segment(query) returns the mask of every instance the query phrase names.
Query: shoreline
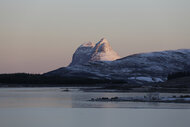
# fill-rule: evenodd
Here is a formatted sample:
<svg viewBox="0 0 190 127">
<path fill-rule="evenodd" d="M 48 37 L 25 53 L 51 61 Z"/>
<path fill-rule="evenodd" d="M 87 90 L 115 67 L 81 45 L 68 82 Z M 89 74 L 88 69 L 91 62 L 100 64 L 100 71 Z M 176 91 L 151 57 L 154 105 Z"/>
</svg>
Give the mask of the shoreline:
<svg viewBox="0 0 190 127">
<path fill-rule="evenodd" d="M 160 95 L 156 96 L 152 94 L 149 94 L 149 95 L 142 97 L 112 97 L 110 98 L 106 97 L 96 98 L 92 98 L 89 100 L 87 101 L 96 102 L 146 102 L 161 103 L 185 103 L 190 104 L 190 95 L 181 95 L 177 97 L 176 96 L 174 97 L 175 96 L 171 97 L 160 97 L 158 96 Z"/>
<path fill-rule="evenodd" d="M 53 88 L 67 88 L 71 87 L 78 88 L 82 91 L 85 92 L 110 92 L 127 93 L 133 93 L 131 92 L 140 93 L 158 92 L 161 93 L 185 93 L 189 94 L 190 92 L 190 88 L 168 88 L 152 86 L 140 86 L 136 87 L 134 84 L 134 86 L 130 85 L 131 86 L 126 85 L 125 87 L 122 83 L 123 86 L 119 86 L 119 84 L 112 85 L 104 84 L 98 84 L 94 85 L 90 84 L 89 85 L 83 84 L 48 84 L 40 84 L 42 85 L 36 84 L 17 84 L 11 84 L 11 86 L 8 85 L 10 84 L 2 84 L 0 85 L 0 89 L 3 88 L 44 88 L 48 87 Z"/>
</svg>

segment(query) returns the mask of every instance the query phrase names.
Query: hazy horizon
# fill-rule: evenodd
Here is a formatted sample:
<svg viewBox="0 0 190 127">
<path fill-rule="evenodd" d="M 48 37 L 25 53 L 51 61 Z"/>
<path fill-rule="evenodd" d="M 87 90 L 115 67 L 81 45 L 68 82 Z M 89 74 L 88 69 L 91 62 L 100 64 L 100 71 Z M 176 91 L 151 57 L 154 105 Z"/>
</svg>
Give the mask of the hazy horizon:
<svg viewBox="0 0 190 127">
<path fill-rule="evenodd" d="M 136 53 L 156 51 L 179 49 L 190 49 L 190 0 L 133 0 L 95 0 L 97 1 L 81 0 L 76 1 L 74 0 L 32 0 L 0 0 L 0 14 L 1 18 L 0 23 L 0 73 L 14 73 L 18 72 L 37 73 L 44 73 L 67 65 L 71 62 L 72 56 L 78 46 L 85 42 L 90 41 L 96 43 L 103 37 L 107 39 L 114 50 L 122 57 Z"/>
</svg>

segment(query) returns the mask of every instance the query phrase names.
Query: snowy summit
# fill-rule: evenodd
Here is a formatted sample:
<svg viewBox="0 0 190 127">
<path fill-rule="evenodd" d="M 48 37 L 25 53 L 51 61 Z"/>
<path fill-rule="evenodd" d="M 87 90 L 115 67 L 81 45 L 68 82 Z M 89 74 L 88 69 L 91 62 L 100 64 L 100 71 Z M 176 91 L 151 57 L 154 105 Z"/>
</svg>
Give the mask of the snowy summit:
<svg viewBox="0 0 190 127">
<path fill-rule="evenodd" d="M 50 76 L 55 75 L 66 77 L 70 77 L 80 79 L 78 78 L 85 79 L 83 78 L 94 79 L 106 80 L 113 81 L 121 81 L 133 84 L 144 84 L 158 82 L 163 82 L 167 80 L 168 74 L 179 72 L 190 71 L 190 49 L 186 49 L 170 50 L 154 52 L 145 53 L 141 53 L 128 56 L 118 59 L 120 58 L 117 54 L 111 47 L 107 40 L 103 37 L 99 42 L 95 44 L 90 42 L 85 43 L 78 47 L 73 56 L 71 64 L 67 67 L 63 67 L 47 73 L 45 74 Z M 109 60 L 111 62 L 105 62 Z"/>
<path fill-rule="evenodd" d="M 112 61 L 120 58 L 120 56 L 113 50 L 108 41 L 104 38 L 102 38 L 99 42 L 95 44 L 91 42 L 88 42 L 83 44 L 79 46 L 73 55 L 72 61 L 70 65 L 69 66 L 79 65 L 84 64 L 90 61 Z"/>
</svg>

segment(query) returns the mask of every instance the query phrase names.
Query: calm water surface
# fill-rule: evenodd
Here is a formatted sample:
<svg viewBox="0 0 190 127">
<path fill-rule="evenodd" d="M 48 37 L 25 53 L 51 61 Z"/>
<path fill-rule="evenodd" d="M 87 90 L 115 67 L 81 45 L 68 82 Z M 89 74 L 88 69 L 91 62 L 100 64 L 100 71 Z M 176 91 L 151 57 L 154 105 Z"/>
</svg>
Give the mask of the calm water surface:
<svg viewBox="0 0 190 127">
<path fill-rule="evenodd" d="M 100 92 L 83 92 L 76 88 L 68 88 L 71 90 L 68 92 L 63 92 L 63 89 L 59 88 L 0 88 L 0 127 L 162 127 L 189 127 L 190 123 L 190 104 L 163 103 L 155 103 L 133 102 L 94 102 L 86 101 L 92 98 L 101 97 L 112 97 L 116 96 L 120 97 L 139 96 L 143 96 L 147 94 L 143 93 L 132 93 Z M 177 94 L 164 93 L 159 96 L 168 96 L 177 95 Z"/>
</svg>

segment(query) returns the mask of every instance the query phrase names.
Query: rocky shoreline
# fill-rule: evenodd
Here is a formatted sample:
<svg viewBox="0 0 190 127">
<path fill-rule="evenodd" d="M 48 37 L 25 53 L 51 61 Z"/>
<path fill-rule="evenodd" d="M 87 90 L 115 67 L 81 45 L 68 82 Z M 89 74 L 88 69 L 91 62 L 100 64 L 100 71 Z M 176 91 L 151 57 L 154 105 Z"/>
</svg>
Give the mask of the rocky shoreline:
<svg viewBox="0 0 190 127">
<path fill-rule="evenodd" d="M 96 98 L 92 98 L 88 101 L 90 101 L 94 102 L 92 101 L 107 102 L 114 102 L 112 101 L 117 102 L 152 102 L 167 103 L 189 103 L 190 105 L 190 95 L 173 96 L 171 97 L 159 97 L 159 94 L 157 93 L 149 93 L 151 94 L 147 94 L 147 96 L 141 97 L 112 97 L 110 98 L 106 97 Z"/>
</svg>

